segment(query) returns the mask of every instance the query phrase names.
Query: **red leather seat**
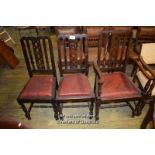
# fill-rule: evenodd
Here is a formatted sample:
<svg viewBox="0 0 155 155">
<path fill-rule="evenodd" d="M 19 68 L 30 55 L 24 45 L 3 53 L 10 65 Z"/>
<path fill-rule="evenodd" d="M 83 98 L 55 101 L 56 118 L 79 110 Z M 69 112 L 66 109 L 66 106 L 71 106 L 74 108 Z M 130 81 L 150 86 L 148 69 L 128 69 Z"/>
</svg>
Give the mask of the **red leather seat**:
<svg viewBox="0 0 155 155">
<path fill-rule="evenodd" d="M 91 87 L 88 80 L 87 76 L 83 75 L 85 74 L 72 74 L 64 76 L 59 86 L 57 98 L 62 99 L 60 98 L 64 99 L 65 97 L 78 98 L 80 96 L 84 97 L 84 96 L 88 97 L 92 96 L 93 92 L 92 93 Z"/>
<path fill-rule="evenodd" d="M 53 76 L 49 75 L 36 75 L 34 76 L 29 80 L 24 88 L 21 93 L 19 97 L 19 98 L 24 99 L 37 99 L 46 100 L 46 99 L 48 100 L 54 97 L 52 96 L 53 92 L 53 89 L 52 89 L 55 83 L 55 78 Z"/>
<path fill-rule="evenodd" d="M 128 78 L 124 73 L 120 72 L 115 72 L 111 73 L 103 73 L 102 76 L 104 82 L 101 89 L 101 99 L 103 100 L 107 100 L 129 98 L 140 97 L 140 90 L 135 87 L 134 85 Z"/>
</svg>

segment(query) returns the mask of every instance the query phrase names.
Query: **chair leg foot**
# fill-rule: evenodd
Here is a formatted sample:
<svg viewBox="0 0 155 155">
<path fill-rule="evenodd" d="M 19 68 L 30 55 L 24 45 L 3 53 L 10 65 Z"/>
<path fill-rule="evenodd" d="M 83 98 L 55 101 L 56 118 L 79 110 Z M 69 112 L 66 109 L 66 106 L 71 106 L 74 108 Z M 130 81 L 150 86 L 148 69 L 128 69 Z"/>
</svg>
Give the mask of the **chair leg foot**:
<svg viewBox="0 0 155 155">
<path fill-rule="evenodd" d="M 58 105 L 57 103 L 58 107 L 59 119 L 62 120 L 63 120 L 63 113 L 62 112 L 63 104 L 58 103 Z"/>
<path fill-rule="evenodd" d="M 99 113 L 100 105 L 100 101 L 97 101 L 95 107 L 95 120 L 98 121 L 99 119 Z"/>
<path fill-rule="evenodd" d="M 132 118 L 136 117 L 135 116 L 135 112 L 132 112 Z"/>
<path fill-rule="evenodd" d="M 93 117 L 93 111 L 94 105 L 94 101 L 91 101 L 91 103 L 89 109 L 89 119 L 92 119 Z"/>
<path fill-rule="evenodd" d="M 54 102 L 52 103 L 53 105 L 54 116 L 55 120 L 58 120 L 59 118 L 58 112 L 59 108 L 58 110 L 58 105 Z"/>
<path fill-rule="evenodd" d="M 149 104 L 149 109 L 140 127 L 141 129 L 145 129 L 147 126 L 149 122 L 153 121 L 153 116 L 154 104 L 155 103 L 151 102 Z"/>
<path fill-rule="evenodd" d="M 128 102 L 126 102 L 132 111 L 132 116 L 131 114 L 132 118 L 135 116 L 135 109 L 130 102 L 126 101 Z"/>
<path fill-rule="evenodd" d="M 55 121 L 56 120 L 60 119 L 59 118 L 58 114 L 54 114 Z"/>
<path fill-rule="evenodd" d="M 60 113 L 59 118 L 62 122 L 64 118 L 62 113 L 61 115 Z"/>
<path fill-rule="evenodd" d="M 31 118 L 30 114 L 26 114 L 25 117 L 29 120 L 31 120 Z"/>
<path fill-rule="evenodd" d="M 25 106 L 24 103 L 23 103 L 20 101 L 18 101 L 19 104 L 22 108 L 25 114 L 25 117 L 29 120 L 31 120 L 31 117 L 29 112 Z"/>
<path fill-rule="evenodd" d="M 136 116 L 140 116 L 145 105 L 146 104 L 142 101 L 143 102 L 139 102 L 136 106 Z"/>
</svg>

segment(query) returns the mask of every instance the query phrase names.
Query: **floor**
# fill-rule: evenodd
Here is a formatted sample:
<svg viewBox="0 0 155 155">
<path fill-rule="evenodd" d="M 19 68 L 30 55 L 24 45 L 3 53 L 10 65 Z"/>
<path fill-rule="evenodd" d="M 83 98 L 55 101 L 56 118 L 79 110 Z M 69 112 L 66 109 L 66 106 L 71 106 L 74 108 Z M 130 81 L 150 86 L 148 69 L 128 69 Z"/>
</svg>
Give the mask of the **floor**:
<svg viewBox="0 0 155 155">
<path fill-rule="evenodd" d="M 8 31 L 14 39 L 17 44 L 15 47 L 12 43 L 7 43 L 14 48 L 16 56 L 19 58 L 20 62 L 18 66 L 13 70 L 6 66 L 0 69 L 0 116 L 7 117 L 11 117 L 19 119 L 20 121 L 29 125 L 33 128 L 37 128 L 41 129 L 52 128 L 50 129 L 57 128 L 81 128 L 85 129 L 92 128 L 109 128 L 116 129 L 114 128 L 125 129 L 130 129 L 139 128 L 142 121 L 145 116 L 148 109 L 148 105 L 146 105 L 141 115 L 137 117 L 131 118 L 131 110 L 127 107 L 111 108 L 107 108 L 103 105 L 105 108 L 100 110 L 100 119 L 98 123 L 93 120 L 89 120 L 88 116 L 87 118 L 88 111 L 89 113 L 88 106 L 89 103 L 82 103 L 78 104 L 78 103 L 73 106 L 69 103 L 65 104 L 64 107 L 63 112 L 65 116 L 64 122 L 60 122 L 55 120 L 53 116 L 54 115 L 53 110 L 50 104 L 41 104 L 37 105 L 32 109 L 31 114 L 32 119 L 28 120 L 26 119 L 23 112 L 21 108 L 17 103 L 16 98 L 28 79 L 29 79 L 22 52 L 19 39 L 20 39 L 19 31 L 12 27 L 7 28 Z M 39 31 L 40 35 L 47 35 L 51 37 L 53 43 L 55 60 L 56 65 L 57 63 L 57 55 L 56 36 L 48 29 L 44 31 Z M 89 80 L 93 89 L 94 83 L 94 72 L 91 66 L 90 68 L 89 75 Z M 28 30 L 21 32 L 21 35 L 24 36 L 31 35 L 29 34 L 35 35 L 35 31 L 31 30 L 31 34 Z M 131 66 L 128 66 L 127 72 L 130 76 L 131 70 Z M 60 74 L 57 72 L 58 76 Z"/>
</svg>

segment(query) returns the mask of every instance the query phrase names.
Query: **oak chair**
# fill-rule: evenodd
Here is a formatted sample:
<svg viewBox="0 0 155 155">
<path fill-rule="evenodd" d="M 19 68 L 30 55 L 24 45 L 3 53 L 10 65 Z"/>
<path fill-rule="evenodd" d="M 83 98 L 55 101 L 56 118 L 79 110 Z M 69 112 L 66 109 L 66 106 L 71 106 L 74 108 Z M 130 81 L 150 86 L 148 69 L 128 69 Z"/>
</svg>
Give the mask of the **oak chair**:
<svg viewBox="0 0 155 155">
<path fill-rule="evenodd" d="M 90 84 L 88 80 L 88 55 L 87 42 L 87 38 L 86 34 L 77 34 L 73 35 L 59 35 L 58 38 L 58 52 L 59 60 L 60 80 L 59 85 L 56 97 L 57 103 L 58 101 L 60 119 L 63 119 L 62 109 L 62 105 L 68 101 L 73 102 L 82 102 L 80 101 L 86 102 L 90 101 L 92 105 L 93 104 L 94 98 L 94 94 L 91 88 Z M 91 112 L 90 115 L 92 114 Z"/>
<path fill-rule="evenodd" d="M 99 121 L 99 112 L 100 106 L 101 104 L 105 104 L 113 102 L 115 103 L 120 102 L 126 102 L 129 107 L 131 108 L 133 118 L 135 115 L 135 108 L 129 101 L 140 101 L 141 97 L 141 93 L 140 91 L 127 76 L 125 73 L 128 59 L 129 51 L 132 41 L 131 42 L 131 37 L 132 33 L 128 31 L 114 30 L 106 30 L 108 31 L 103 31 L 101 37 L 100 35 L 99 43 L 99 50 L 98 57 L 97 61 L 94 61 L 94 68 L 96 73 L 95 88 L 96 97 L 95 112 L 95 119 Z M 91 110 L 94 108 L 90 108 Z M 136 104 L 135 102 L 133 103 Z"/>
<path fill-rule="evenodd" d="M 43 36 L 39 36 L 41 37 L 24 37 L 21 39 L 21 43 L 24 56 L 27 68 L 30 78 L 23 89 L 20 93 L 17 99 L 18 103 L 20 104 L 22 108 L 25 113 L 25 116 L 29 119 L 31 119 L 30 113 L 32 108 L 34 104 L 41 103 L 49 103 L 53 104 L 54 114 L 55 119 L 58 119 L 57 109 L 56 107 L 55 100 L 55 96 L 57 85 L 57 81 L 55 65 L 54 60 L 53 50 L 52 43 L 49 37 Z M 27 109 L 25 105 L 25 104 L 30 103 L 30 107 Z"/>
<path fill-rule="evenodd" d="M 136 68 L 134 74 L 134 81 L 137 81 L 145 99 L 145 102 L 138 103 L 136 107 L 137 115 L 140 115 L 142 111 L 143 108 L 148 101 L 149 105 L 149 109 L 148 113 L 141 126 L 141 128 L 146 128 L 147 124 L 151 119 L 153 120 L 153 111 L 155 100 L 155 67 L 154 69 L 155 61 L 155 41 L 153 41 L 149 43 L 141 43 L 140 46 L 138 53 L 140 53 L 140 56 L 137 56 L 136 60 L 135 58 L 134 60 L 136 64 Z"/>
</svg>

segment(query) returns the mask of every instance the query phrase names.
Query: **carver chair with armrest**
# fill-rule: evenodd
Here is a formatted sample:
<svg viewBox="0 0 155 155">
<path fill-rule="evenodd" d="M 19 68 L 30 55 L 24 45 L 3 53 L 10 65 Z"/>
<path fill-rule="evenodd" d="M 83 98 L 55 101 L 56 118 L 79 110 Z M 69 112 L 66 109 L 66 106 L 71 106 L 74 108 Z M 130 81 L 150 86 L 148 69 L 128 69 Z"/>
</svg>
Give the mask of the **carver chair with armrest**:
<svg viewBox="0 0 155 155">
<path fill-rule="evenodd" d="M 54 60 L 52 43 L 49 37 L 43 36 L 39 37 L 24 37 L 21 39 L 21 43 L 24 56 L 27 68 L 30 78 L 23 89 L 20 93 L 17 99 L 18 102 L 21 106 L 24 112 L 25 112 L 25 116 L 29 119 L 31 119 L 30 112 L 34 104 L 41 103 L 51 103 L 53 106 L 55 119 L 58 119 L 57 110 L 55 102 L 55 96 L 57 85 L 57 81 L 55 65 Z M 27 109 L 25 105 L 25 104 L 30 103 L 30 107 Z"/>
<path fill-rule="evenodd" d="M 58 101 L 59 111 L 59 115 L 60 119 L 63 119 L 62 109 L 62 105 L 68 102 L 86 102 L 90 101 L 92 105 L 93 104 L 94 98 L 94 94 L 91 88 L 90 84 L 88 80 L 88 55 L 87 42 L 87 38 L 86 34 L 77 34 L 73 35 L 59 35 L 58 38 L 58 48 L 59 60 L 60 80 L 59 85 L 56 97 L 57 103 Z M 63 52 L 64 59 L 62 62 L 62 54 Z"/>
<path fill-rule="evenodd" d="M 99 121 L 99 113 L 100 105 L 103 104 L 113 103 L 126 102 L 129 107 L 131 108 L 132 112 L 132 116 L 135 116 L 135 107 L 129 102 L 132 101 L 139 101 L 141 98 L 141 92 L 127 76 L 125 73 L 128 59 L 130 44 L 131 46 L 131 33 L 127 31 L 115 30 L 111 30 L 107 31 L 104 31 L 100 37 L 100 43 L 98 57 L 97 61 L 94 61 L 94 67 L 96 75 L 95 86 L 96 99 L 95 110 L 95 119 Z M 117 106 L 115 107 L 119 106 L 121 105 L 115 105 Z"/>
<path fill-rule="evenodd" d="M 145 99 L 145 103 L 144 101 L 136 105 L 137 115 L 140 115 L 142 111 L 143 108 L 147 102 L 146 101 L 148 101 L 149 105 L 149 109 L 148 113 L 141 126 L 141 128 L 146 128 L 147 124 L 148 122 L 149 124 L 149 119 L 152 119 L 153 121 L 153 111 L 155 100 L 155 40 L 154 42 L 146 43 L 141 43 L 140 46 L 140 52 L 139 50 L 140 55 L 136 59 L 132 59 L 134 60 L 136 64 L 136 68 L 134 74 L 134 81 L 137 81 Z"/>
</svg>

